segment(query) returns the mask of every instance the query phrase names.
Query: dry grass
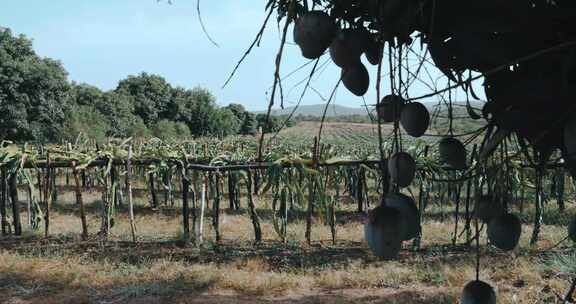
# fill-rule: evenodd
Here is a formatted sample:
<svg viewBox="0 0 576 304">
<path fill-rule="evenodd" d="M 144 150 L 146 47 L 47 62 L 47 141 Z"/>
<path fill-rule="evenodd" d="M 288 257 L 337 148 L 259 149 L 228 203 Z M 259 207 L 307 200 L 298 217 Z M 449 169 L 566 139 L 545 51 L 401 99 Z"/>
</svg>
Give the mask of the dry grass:
<svg viewBox="0 0 576 304">
<path fill-rule="evenodd" d="M 73 206 L 61 202 L 52 218 L 51 239 L 43 241 L 38 232 L 26 231 L 26 238 L 0 240 L 0 303 L 98 303 L 125 302 L 140 303 L 173 302 L 178 303 L 267 302 L 274 298 L 278 301 L 308 303 L 455 303 L 461 287 L 475 276 L 473 252 L 461 246 L 450 246 L 454 225 L 450 218 L 443 221 L 428 218 L 424 224 L 423 249 L 414 253 L 407 242 L 398 262 L 381 262 L 370 253 L 362 241 L 362 217 L 351 213 L 338 226 L 338 243 L 332 246 L 329 228 L 318 223 L 313 227 L 314 246 L 304 246 L 304 219 L 294 219 L 289 226 L 290 241 L 286 244 L 279 242 L 270 221 L 265 216 L 262 226 L 265 240 L 263 244 L 254 246 L 251 222 L 246 214 L 222 213 L 219 221 L 223 242 L 215 245 L 209 217 L 205 222 L 206 242 L 202 247 L 180 247 L 176 241 L 180 234 L 181 217 L 173 210 L 151 211 L 143 207 L 148 201 L 138 200 L 137 225 L 140 243 L 135 245 L 129 242 L 130 229 L 125 211 L 118 212 L 110 241 L 105 243 L 94 240 L 79 242 L 80 222 Z M 519 248 L 511 253 L 503 253 L 485 245 L 487 241 L 482 237 L 482 278 L 497 288 L 500 303 L 556 303 L 555 293 L 562 294 L 568 287 L 568 278 L 547 266 L 548 255 L 542 252 L 565 236 L 565 227 L 556 225 L 544 225 L 540 242 L 535 248 L 528 245 L 532 227 L 525 225 Z M 89 232 L 94 235 L 99 227 L 97 205 L 98 195 L 85 196 L 88 202 L 97 202 L 89 208 Z M 73 200 L 70 193 L 59 196 L 61 201 L 67 202 Z M 559 252 L 567 251 L 566 247 L 560 247 Z"/>
</svg>

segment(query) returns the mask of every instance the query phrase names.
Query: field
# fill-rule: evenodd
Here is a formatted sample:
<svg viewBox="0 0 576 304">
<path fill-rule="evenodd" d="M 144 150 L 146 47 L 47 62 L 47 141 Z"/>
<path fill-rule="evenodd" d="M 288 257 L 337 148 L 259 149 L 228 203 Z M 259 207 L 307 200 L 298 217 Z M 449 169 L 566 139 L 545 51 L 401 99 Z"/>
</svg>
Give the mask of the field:
<svg viewBox="0 0 576 304">
<path fill-rule="evenodd" d="M 151 0 L 141 1 L 36 1 L 34 7 L 21 0 L 0 7 L 0 304 L 300 303 L 463 304 L 576 304 L 576 104 L 576 30 L 576 0 L 503 1 L 271 0 L 263 1 L 205 1 Z"/>
<path fill-rule="evenodd" d="M 375 145 L 377 143 L 378 129 L 377 124 L 346 123 L 336 122 L 326 122 L 323 128 L 323 142 L 334 143 L 370 143 Z M 443 105 L 429 104 L 432 113 L 430 130 L 421 138 L 429 142 L 439 139 L 436 136 L 447 133 L 448 125 L 448 115 L 446 109 Z M 284 130 L 280 133 L 284 138 L 292 140 L 295 138 L 305 138 L 311 141 L 318 133 L 320 122 L 301 121 L 296 126 Z M 455 121 L 453 129 L 454 133 L 459 134 L 473 131 L 485 126 L 485 122 L 466 119 L 468 120 L 461 119 L 467 115 L 464 107 L 460 106 L 453 109 L 453 114 Z M 393 134 L 394 127 L 393 124 L 382 124 L 382 133 L 385 138 Z M 400 126 L 399 132 L 408 140 L 411 139 Z"/>
<path fill-rule="evenodd" d="M 126 203 L 116 208 L 113 226 L 106 241 L 97 235 L 101 222 L 102 188 L 97 185 L 83 190 L 90 237 L 85 241 L 80 239 L 81 227 L 73 187 L 67 186 L 62 174 L 57 181 L 58 196 L 52 207 L 50 237 L 44 239 L 42 229 L 33 231 L 25 223 L 23 237 L 0 237 L 0 303 L 332 303 L 456 303 L 463 286 L 475 276 L 475 247 L 466 245 L 464 236 L 453 243 L 456 210 L 454 202 L 434 194 L 422 219 L 422 244 L 418 250 L 411 242 L 406 242 L 397 261 L 383 261 L 371 253 L 363 238 L 366 213 L 358 213 L 354 196 L 344 192 L 336 199 L 336 243 L 332 242 L 330 227 L 321 217 L 315 217 L 312 230 L 312 243 L 308 245 L 305 238 L 306 214 L 301 208 L 289 209 L 287 241 L 283 243 L 275 231 L 271 192 L 257 196 L 255 204 L 261 219 L 263 242 L 254 244 L 254 233 L 246 205 L 246 192 L 242 193 L 239 211 L 227 208 L 226 192 L 222 197 L 219 218 L 220 241 L 216 241 L 212 221 L 214 204 L 209 200 L 204 221 L 204 242 L 186 245 L 182 238 L 181 193 L 177 185 L 174 190 L 175 201 L 152 208 L 145 182 L 140 180 L 134 184 L 135 213 L 138 242 L 132 243 Z M 554 246 L 565 238 L 566 227 L 576 210 L 571 201 L 574 191 L 567 185 L 566 210 L 559 213 L 556 202 L 551 198 L 544 206 L 540 240 L 535 246 L 529 244 L 534 214 L 532 197 L 526 196 L 526 205 L 516 201 L 510 208 L 523 220 L 523 232 L 519 246 L 512 253 L 505 253 L 487 244 L 485 233 L 481 233 L 481 278 L 497 289 L 500 303 L 562 303 L 559 299 L 568 290 L 576 262 L 569 240 Z M 336 145 L 345 141 L 352 146 L 363 146 L 372 154 L 376 153 L 375 130 L 370 126 L 332 123 L 325 126 L 327 143 Z M 281 132 L 280 139 L 309 141 L 316 133 L 316 124 L 305 123 Z M 378 193 L 369 190 L 368 201 L 374 208 Z M 26 197 L 25 189 L 20 187 L 20 198 Z M 419 197 L 417 186 L 409 190 Z M 164 191 L 159 187 L 158 196 L 163 199 Z M 460 209 L 458 215 L 462 221 L 465 213 Z M 23 207 L 22 219 L 26 219 L 28 215 Z"/>
<path fill-rule="evenodd" d="M 343 123 L 324 123 L 323 132 L 325 140 L 330 141 L 338 140 L 347 141 L 370 142 L 378 135 L 377 125 L 365 124 Z M 311 139 L 318 134 L 318 131 L 320 123 L 316 122 L 309 122 L 303 121 L 294 127 L 283 130 L 281 133 L 282 137 L 290 138 L 298 136 Z M 384 125 L 384 133 L 389 134 L 392 129 L 392 125 Z"/>
<path fill-rule="evenodd" d="M 162 301 L 177 303 L 220 303 L 229 302 L 248 303 L 276 301 L 306 303 L 454 303 L 464 283 L 474 277 L 474 257 L 463 245 L 450 246 L 454 221 L 450 219 L 450 210 L 446 210 L 446 218 L 442 221 L 438 210 L 431 211 L 425 220 L 422 249 L 414 253 L 407 242 L 398 262 L 383 262 L 374 257 L 363 242 L 363 215 L 355 213 L 343 197 L 344 208 L 338 215 L 338 242 L 333 246 L 327 226 L 316 225 L 313 231 L 313 245 L 307 246 L 304 240 L 304 220 L 295 213 L 289 227 L 289 242 L 285 244 L 277 240 L 270 220 L 263 220 L 264 242 L 254 247 L 249 219 L 243 212 L 224 213 L 221 217 L 222 242 L 216 244 L 207 218 L 207 238 L 201 247 L 181 247 L 178 242 L 181 217 L 173 208 L 151 210 L 145 197 L 140 198 L 136 213 L 139 244 L 131 244 L 126 210 L 121 210 L 110 241 L 103 243 L 95 237 L 88 241 L 79 241 L 80 225 L 75 206 L 65 202 L 74 200 L 71 192 L 61 196 L 53 220 L 53 237 L 46 239 L 29 231 L 23 239 L 2 239 L 0 257 L 0 290 L 4 303 L 155 303 Z M 553 211 L 548 211 L 541 241 L 535 248 L 527 245 L 531 227 L 526 224 L 520 247 L 511 255 L 483 246 L 483 277 L 497 287 L 502 303 L 555 303 L 556 295 L 567 289 L 569 275 L 554 267 L 550 252 L 543 251 L 563 237 L 568 216 L 558 218 Z M 89 231 L 93 234 L 99 227 L 97 195 L 90 195 Z M 265 202 L 259 202 L 263 209 Z"/>
</svg>

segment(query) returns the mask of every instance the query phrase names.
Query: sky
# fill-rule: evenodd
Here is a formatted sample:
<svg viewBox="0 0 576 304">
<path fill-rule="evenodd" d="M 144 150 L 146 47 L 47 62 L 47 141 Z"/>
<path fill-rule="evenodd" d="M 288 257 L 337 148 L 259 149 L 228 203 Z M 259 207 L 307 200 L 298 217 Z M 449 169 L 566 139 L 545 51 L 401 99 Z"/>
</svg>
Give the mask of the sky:
<svg viewBox="0 0 576 304">
<path fill-rule="evenodd" d="M 220 47 L 214 46 L 204 34 L 198 20 L 196 9 L 196 0 L 173 0 L 171 4 L 154 0 L 3 0 L 0 4 L 0 26 L 9 28 L 15 33 L 25 35 L 33 40 L 36 52 L 41 56 L 60 60 L 68 72 L 71 81 L 90 84 L 105 90 L 114 89 L 120 79 L 143 72 L 160 75 L 173 85 L 188 88 L 199 86 L 207 88 L 216 96 L 218 104 L 240 103 L 252 111 L 265 110 L 267 106 L 275 68 L 274 62 L 280 43 L 280 29 L 275 18 L 271 19 L 260 46 L 253 50 L 228 86 L 221 87 L 258 32 L 266 16 L 264 0 L 201 0 L 202 16 L 207 30 Z M 328 98 L 340 76 L 340 69 L 328 60 L 330 56 L 324 56 L 320 62 L 329 61 L 313 80 L 311 86 L 316 90 L 309 90 L 302 104 L 323 104 L 322 98 Z M 302 82 L 310 72 L 312 63 L 283 80 L 285 106 L 294 106 L 299 99 L 303 86 Z M 281 69 L 281 75 L 286 76 L 308 62 L 293 43 L 290 29 Z M 341 86 L 336 93 L 333 103 L 351 107 L 363 107 L 364 100 L 349 93 Z M 365 97 L 366 104 L 375 104 L 375 83 L 376 67 L 368 66 L 371 76 L 370 90 Z M 407 94 L 412 97 L 432 92 L 429 88 L 416 82 Z M 385 81 L 382 90 L 384 95 L 389 89 Z M 441 75 L 436 71 L 431 71 L 432 79 Z"/>
</svg>

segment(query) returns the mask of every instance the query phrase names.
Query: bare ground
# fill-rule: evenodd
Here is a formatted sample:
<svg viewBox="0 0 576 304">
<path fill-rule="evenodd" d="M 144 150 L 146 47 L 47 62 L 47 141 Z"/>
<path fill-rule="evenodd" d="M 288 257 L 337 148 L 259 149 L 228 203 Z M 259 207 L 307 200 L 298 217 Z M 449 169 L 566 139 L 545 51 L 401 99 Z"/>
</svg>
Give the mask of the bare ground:
<svg viewBox="0 0 576 304">
<path fill-rule="evenodd" d="M 371 254 L 362 240 L 362 215 L 345 208 L 338 216 L 338 242 L 332 245 L 329 228 L 318 222 L 314 225 L 312 247 L 304 243 L 304 219 L 294 213 L 289 229 L 290 241 L 285 244 L 277 240 L 270 218 L 261 208 L 265 242 L 253 245 L 253 233 L 249 218 L 244 212 L 222 212 L 219 226 L 224 239 L 219 244 L 214 241 L 209 217 L 206 221 L 206 242 L 201 246 L 184 246 L 180 240 L 180 215 L 177 209 L 165 208 L 156 211 L 144 206 L 148 202 L 142 196 L 136 212 L 139 241 L 136 245 L 129 241 L 129 227 L 125 209 L 120 209 L 109 241 L 103 242 L 96 235 L 99 225 L 97 203 L 88 206 L 91 240 L 79 241 L 80 223 L 74 205 L 59 203 L 52 218 L 51 237 L 45 240 L 40 233 L 27 230 L 23 238 L 0 238 L 0 303 L 337 303 L 456 303 L 461 287 L 474 277 L 474 251 L 462 245 L 450 246 L 454 227 L 450 209 L 438 218 L 434 209 L 425 220 L 422 248 L 414 252 L 410 243 L 406 243 L 398 261 L 389 262 L 381 261 Z M 500 303 L 558 303 L 557 295 L 564 293 L 568 287 L 569 275 L 549 267 L 550 252 L 545 251 L 565 236 L 564 222 L 557 222 L 561 217 L 552 214 L 546 217 L 539 244 L 532 248 L 528 243 L 532 227 L 526 223 L 519 248 L 511 253 L 504 253 L 486 245 L 486 240 L 482 238 L 482 279 L 491 283 L 498 291 Z M 571 249 L 565 244 L 555 249 L 556 254 L 570 253 Z M 60 195 L 61 202 L 72 201 L 72 193 Z M 99 197 L 95 194 L 86 201 L 96 201 Z"/>
</svg>

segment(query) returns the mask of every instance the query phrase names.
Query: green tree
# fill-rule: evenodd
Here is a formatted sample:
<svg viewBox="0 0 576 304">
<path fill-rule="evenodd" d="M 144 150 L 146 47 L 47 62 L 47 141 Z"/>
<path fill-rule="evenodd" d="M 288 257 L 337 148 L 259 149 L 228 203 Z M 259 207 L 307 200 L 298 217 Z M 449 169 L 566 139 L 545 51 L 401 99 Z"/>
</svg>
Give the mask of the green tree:
<svg viewBox="0 0 576 304">
<path fill-rule="evenodd" d="M 98 88 L 87 84 L 77 84 L 73 83 L 71 93 L 70 91 L 70 96 L 74 104 L 78 105 L 87 106 L 93 106 L 102 98 L 104 93 Z"/>
<path fill-rule="evenodd" d="M 172 120 L 176 117 L 169 117 L 175 114 L 169 107 L 172 97 L 172 87 L 165 79 L 159 76 L 143 73 L 137 76 L 129 76 L 127 79 L 120 81 L 116 90 L 117 93 L 129 95 L 133 98 L 134 106 L 134 113 L 140 117 L 149 128 L 161 119 L 167 119 Z"/>
<path fill-rule="evenodd" d="M 161 137 L 204 136 L 225 136 L 238 133 L 247 134 L 253 133 L 255 125 L 255 117 L 240 104 L 233 104 L 221 109 L 217 106 L 215 97 L 207 90 L 199 87 L 189 90 L 182 88 L 174 88 L 162 77 L 145 73 L 135 76 L 130 76 L 120 82 L 115 90 L 107 92 L 86 84 L 68 83 L 67 74 L 59 62 L 49 59 L 39 58 L 33 51 L 31 41 L 23 36 L 13 37 L 9 30 L 0 30 L 0 112 L 0 139 L 23 141 L 35 140 L 45 142 L 57 141 L 61 138 L 72 138 L 81 133 L 93 138 L 114 137 L 144 137 L 154 135 Z"/>
<path fill-rule="evenodd" d="M 229 108 L 223 108 L 218 110 L 214 118 L 213 125 L 214 123 L 213 130 L 213 135 L 223 137 L 231 135 L 238 134 L 241 124 L 241 122 Z"/>
<path fill-rule="evenodd" d="M 217 110 L 215 98 L 208 90 L 198 87 L 191 90 L 186 90 L 179 93 L 179 97 L 178 104 L 180 116 L 180 120 L 186 123 L 194 136 L 204 136 L 216 134 L 219 128 L 218 123 L 216 120 Z"/>
<path fill-rule="evenodd" d="M 189 129 L 185 124 L 181 122 L 177 122 L 164 119 L 165 120 L 161 120 L 152 127 L 152 132 L 153 136 L 157 137 L 163 140 L 177 140 L 189 137 L 191 134 Z"/>
<path fill-rule="evenodd" d="M 257 114 L 256 117 L 257 128 L 267 133 L 274 132 L 278 131 L 282 126 L 283 121 L 276 116 L 271 115 L 267 121 L 266 117 L 267 119 L 266 114 Z"/>
<path fill-rule="evenodd" d="M 246 135 L 247 134 L 255 134 L 256 122 L 254 114 L 247 112 L 243 105 L 239 104 L 232 103 L 224 108 L 230 110 L 234 114 L 240 125 L 238 129 L 238 133 Z"/>
<path fill-rule="evenodd" d="M 133 122 L 126 131 L 126 137 L 143 138 L 148 138 L 152 136 L 151 132 L 140 117 L 136 116 L 135 115 L 135 119 Z"/>
<path fill-rule="evenodd" d="M 247 112 L 243 105 L 235 103 L 232 103 L 227 106 L 223 108 L 230 110 L 239 120 L 243 120 L 245 113 Z"/>
<path fill-rule="evenodd" d="M 134 114 L 133 97 L 129 95 L 112 91 L 113 92 L 107 92 L 102 95 L 102 98 L 98 99 L 94 105 L 96 109 L 106 117 L 109 127 L 108 132 L 108 136 L 115 137 L 126 137 L 130 136 L 130 130 L 142 120 L 142 118 Z"/>
<path fill-rule="evenodd" d="M 76 139 L 81 134 L 98 142 L 103 142 L 107 135 L 109 126 L 106 117 L 92 106 L 82 105 L 75 105 L 66 111 L 66 120 L 65 127 L 62 132 L 62 137 L 67 140 L 72 141 Z"/>
<path fill-rule="evenodd" d="M 256 119 L 254 114 L 250 112 L 246 112 L 243 120 L 241 125 L 239 133 L 245 135 L 251 135 L 255 134 L 256 130 Z"/>
<path fill-rule="evenodd" d="M 70 85 L 67 81 L 67 73 L 59 62 L 50 59 L 38 57 L 33 51 L 31 41 L 24 36 L 14 37 L 10 30 L 0 30 L 0 113 L 0 139 L 8 139 L 18 141 L 32 140 L 41 141 L 54 141 L 58 139 L 64 127 L 66 109 L 68 105 Z"/>
<path fill-rule="evenodd" d="M 103 92 L 97 88 L 89 85 L 83 84 L 78 85 L 74 84 L 73 89 L 70 95 L 74 105 L 72 109 L 75 111 L 81 110 L 83 113 L 87 113 L 89 108 L 99 113 L 105 128 L 105 135 L 111 137 L 128 137 L 138 133 L 137 137 L 150 135 L 141 118 L 134 114 L 134 104 L 133 97 L 123 92 L 117 92 L 113 91 L 107 92 Z M 74 119 L 76 116 L 68 114 L 66 119 Z"/>
</svg>

